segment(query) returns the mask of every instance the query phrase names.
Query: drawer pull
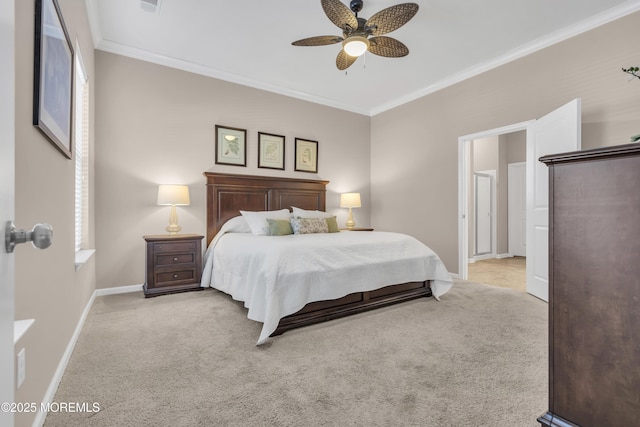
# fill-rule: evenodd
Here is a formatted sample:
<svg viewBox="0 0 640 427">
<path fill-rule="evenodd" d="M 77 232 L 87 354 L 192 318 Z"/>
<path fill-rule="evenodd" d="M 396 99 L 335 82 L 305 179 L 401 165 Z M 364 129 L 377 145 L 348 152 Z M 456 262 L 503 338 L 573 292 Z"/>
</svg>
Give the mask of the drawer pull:
<svg viewBox="0 0 640 427">
<path fill-rule="evenodd" d="M 178 278 L 178 274 L 173 274 L 173 278 Z"/>
<path fill-rule="evenodd" d="M 176 258 L 175 256 L 173 259 L 174 262 L 177 262 L 178 260 L 177 256 Z"/>
</svg>

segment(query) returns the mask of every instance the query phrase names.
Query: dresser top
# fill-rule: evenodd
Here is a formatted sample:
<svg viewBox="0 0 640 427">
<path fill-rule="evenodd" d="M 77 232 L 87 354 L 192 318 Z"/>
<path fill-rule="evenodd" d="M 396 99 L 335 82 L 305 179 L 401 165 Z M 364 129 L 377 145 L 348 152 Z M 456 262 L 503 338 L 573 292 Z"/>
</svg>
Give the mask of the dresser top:
<svg viewBox="0 0 640 427">
<path fill-rule="evenodd" d="M 635 156 L 640 155 L 640 143 L 632 143 L 621 145 L 604 147 L 586 150 L 554 154 L 543 156 L 539 160 L 547 165 L 559 163 L 563 163 L 575 161 L 581 161 L 602 158 L 629 156 Z"/>
</svg>

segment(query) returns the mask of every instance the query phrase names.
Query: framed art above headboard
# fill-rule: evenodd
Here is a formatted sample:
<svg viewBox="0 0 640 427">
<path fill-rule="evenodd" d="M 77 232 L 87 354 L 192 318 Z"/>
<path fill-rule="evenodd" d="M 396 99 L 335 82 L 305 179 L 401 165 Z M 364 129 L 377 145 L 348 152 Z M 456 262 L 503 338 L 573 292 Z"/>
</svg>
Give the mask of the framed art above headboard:
<svg viewBox="0 0 640 427">
<path fill-rule="evenodd" d="M 330 181 L 276 177 L 274 177 L 216 173 L 212 172 L 203 172 L 206 178 L 207 246 L 227 220 L 240 214 L 239 210 L 256 211 L 277 210 L 294 206 L 304 209 L 325 211 L 326 207 L 326 186 Z"/>
</svg>

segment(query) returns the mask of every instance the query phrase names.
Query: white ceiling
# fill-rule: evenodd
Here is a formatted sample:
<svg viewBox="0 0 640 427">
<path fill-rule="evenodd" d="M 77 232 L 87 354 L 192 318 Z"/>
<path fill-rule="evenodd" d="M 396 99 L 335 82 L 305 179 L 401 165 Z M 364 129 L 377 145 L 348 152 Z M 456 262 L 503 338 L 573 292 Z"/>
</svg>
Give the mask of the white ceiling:
<svg viewBox="0 0 640 427">
<path fill-rule="evenodd" d="M 159 14 L 142 10 L 141 0 L 86 0 L 95 46 L 99 49 L 174 67 L 367 115 L 373 115 L 529 53 L 640 9 L 640 0 L 413 0 L 421 6 L 416 16 L 404 26 L 388 35 L 402 41 L 411 51 L 405 58 L 383 58 L 369 53 L 358 59 L 346 72 L 337 70 L 334 62 L 341 46 L 299 47 L 290 45 L 295 40 L 318 35 L 341 35 L 340 30 L 325 16 L 319 0 L 159 0 Z M 378 11 L 406 0 L 366 0 L 359 17 L 368 18 Z M 350 0 L 341 0 L 348 6 Z"/>
</svg>

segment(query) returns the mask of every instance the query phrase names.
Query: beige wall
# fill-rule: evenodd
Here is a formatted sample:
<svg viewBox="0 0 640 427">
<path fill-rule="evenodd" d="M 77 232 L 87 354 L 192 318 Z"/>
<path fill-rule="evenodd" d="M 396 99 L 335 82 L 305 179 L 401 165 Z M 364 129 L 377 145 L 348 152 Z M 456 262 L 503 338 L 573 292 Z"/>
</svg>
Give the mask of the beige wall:
<svg viewBox="0 0 640 427">
<path fill-rule="evenodd" d="M 499 172 L 497 210 L 498 210 L 497 235 L 497 255 L 509 254 L 509 246 L 508 203 L 509 195 L 508 191 L 509 181 L 508 164 L 513 163 L 526 162 L 526 131 L 521 131 L 500 135 L 499 140 Z"/>
<path fill-rule="evenodd" d="M 32 124 L 34 28 L 34 1 L 16 1 L 16 226 L 28 229 L 38 222 L 48 222 L 54 227 L 54 243 L 49 249 L 41 251 L 25 244 L 16 248 L 16 269 L 15 306 L 17 319 L 35 319 L 34 325 L 16 345 L 16 353 L 22 348 L 26 348 L 26 381 L 16 392 L 16 402 L 38 402 L 42 401 L 85 307 L 95 289 L 95 259 L 91 260 L 76 273 L 74 265 L 74 163 L 62 155 Z M 63 15 L 74 49 L 78 40 L 91 85 L 94 83 L 94 52 L 84 2 L 75 0 L 59 0 Z M 16 414 L 16 426 L 32 425 L 35 416 L 32 412 Z M 93 232 L 89 237 L 93 245 Z"/>
<path fill-rule="evenodd" d="M 121 56 L 97 51 L 96 56 L 97 79 L 96 112 L 96 200 L 97 288 L 140 284 L 144 282 L 145 248 L 142 236 L 150 234 L 163 234 L 168 223 L 169 207 L 156 206 L 157 185 L 165 182 L 190 185 L 191 206 L 176 208 L 183 233 L 205 233 L 205 180 L 202 173 L 206 171 L 322 179 L 329 180 L 326 210 L 336 212 L 341 226 L 346 220 L 346 209 L 339 209 L 339 192 L 361 191 L 363 208 L 353 210 L 357 225 L 369 226 L 370 121 L 368 117 Z M 248 142 L 247 167 L 215 165 L 214 128 L 216 124 L 246 129 Z M 285 172 L 257 168 L 257 135 L 259 131 L 284 135 L 286 139 Z M 294 137 L 319 141 L 318 175 L 294 171 Z"/>
<path fill-rule="evenodd" d="M 630 82 L 620 69 L 640 63 L 640 51 L 634 38 L 630 37 L 640 25 L 640 12 L 628 16 L 465 81 L 373 117 L 371 129 L 371 161 L 372 225 L 378 229 L 388 229 L 410 233 L 433 248 L 452 272 L 458 272 L 458 190 L 457 186 L 458 150 L 458 137 L 538 118 L 577 97 L 582 97 L 583 120 L 582 133 L 584 148 L 627 143 L 640 129 L 640 88 L 637 81 Z"/>
<path fill-rule="evenodd" d="M 500 136 L 500 141 L 506 143 L 506 160 L 507 164 L 512 163 L 526 162 L 526 131 L 519 131 L 506 134 Z"/>
</svg>

